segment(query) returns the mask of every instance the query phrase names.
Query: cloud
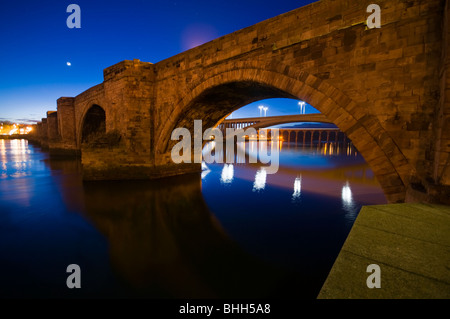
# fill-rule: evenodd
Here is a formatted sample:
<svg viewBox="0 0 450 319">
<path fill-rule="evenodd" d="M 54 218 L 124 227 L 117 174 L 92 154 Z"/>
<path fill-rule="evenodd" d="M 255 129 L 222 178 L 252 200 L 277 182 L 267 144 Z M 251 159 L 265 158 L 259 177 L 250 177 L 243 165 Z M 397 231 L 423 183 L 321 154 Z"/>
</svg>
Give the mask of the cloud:
<svg viewBox="0 0 450 319">
<path fill-rule="evenodd" d="M 37 120 L 25 119 L 5 118 L 0 118 L 0 122 L 7 123 L 11 123 L 28 124 L 35 124 L 41 121 Z"/>
<path fill-rule="evenodd" d="M 39 120 L 22 119 L 21 119 L 16 119 L 17 122 L 25 124 L 34 124 L 40 122 Z"/>
</svg>

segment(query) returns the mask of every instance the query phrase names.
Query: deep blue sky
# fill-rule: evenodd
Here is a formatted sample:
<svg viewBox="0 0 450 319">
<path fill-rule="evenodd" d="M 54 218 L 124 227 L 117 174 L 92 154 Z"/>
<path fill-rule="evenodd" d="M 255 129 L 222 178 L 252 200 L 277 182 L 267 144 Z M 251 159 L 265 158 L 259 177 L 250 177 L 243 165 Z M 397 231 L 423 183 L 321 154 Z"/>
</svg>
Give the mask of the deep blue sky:
<svg viewBox="0 0 450 319">
<path fill-rule="evenodd" d="M 103 82 L 103 69 L 125 59 L 136 59 L 155 63 L 195 46 L 315 1 L 309 0 L 283 0 L 273 1 L 251 0 L 234 0 L 220 1 L 212 0 L 174 1 L 152 0 L 102 1 L 74 0 L 66 1 L 58 0 L 9 1 L 1 1 L 0 8 L 0 121 L 9 120 L 20 122 L 27 120 L 39 120 L 44 117 L 47 110 L 56 110 L 56 100 L 62 96 L 75 96 L 92 86 Z M 299 113 L 296 101 L 285 101 L 277 99 L 262 101 L 270 108 L 266 115 L 292 114 Z M 78 4 L 81 8 L 81 29 L 69 29 L 66 25 L 67 17 L 71 14 L 66 12 L 66 7 L 72 3 Z M 259 116 L 258 103 L 237 111 L 233 117 L 252 116 Z"/>
</svg>

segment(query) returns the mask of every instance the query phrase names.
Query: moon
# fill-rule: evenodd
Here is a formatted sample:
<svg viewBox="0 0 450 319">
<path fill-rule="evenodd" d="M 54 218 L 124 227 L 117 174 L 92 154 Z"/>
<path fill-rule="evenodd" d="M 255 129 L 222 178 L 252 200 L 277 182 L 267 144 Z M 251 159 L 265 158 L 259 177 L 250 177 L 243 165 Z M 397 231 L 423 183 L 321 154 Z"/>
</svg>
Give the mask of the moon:
<svg viewBox="0 0 450 319">
<path fill-rule="evenodd" d="M 66 62 L 67 66 L 71 66 L 71 62 L 67 62 L 67 64 Z"/>
</svg>

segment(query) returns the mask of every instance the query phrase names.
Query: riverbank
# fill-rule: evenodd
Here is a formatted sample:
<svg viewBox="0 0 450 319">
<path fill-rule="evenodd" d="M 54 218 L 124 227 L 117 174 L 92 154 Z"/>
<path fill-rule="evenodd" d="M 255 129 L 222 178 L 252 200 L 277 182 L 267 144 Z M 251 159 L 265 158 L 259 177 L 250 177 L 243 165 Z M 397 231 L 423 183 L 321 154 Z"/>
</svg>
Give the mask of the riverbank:
<svg viewBox="0 0 450 319">
<path fill-rule="evenodd" d="M 398 204 L 367 206 L 362 208 L 318 296 L 319 299 L 450 299 L 450 206 L 425 204 Z M 379 265 L 379 276 L 380 288 L 369 288 L 366 282 L 372 283 L 376 282 L 377 271 L 367 269 L 368 265 Z"/>
<path fill-rule="evenodd" d="M 7 140 L 14 139 L 28 139 L 26 135 L 16 134 L 12 134 L 14 135 L 0 135 L 0 139 L 9 139 Z"/>
</svg>

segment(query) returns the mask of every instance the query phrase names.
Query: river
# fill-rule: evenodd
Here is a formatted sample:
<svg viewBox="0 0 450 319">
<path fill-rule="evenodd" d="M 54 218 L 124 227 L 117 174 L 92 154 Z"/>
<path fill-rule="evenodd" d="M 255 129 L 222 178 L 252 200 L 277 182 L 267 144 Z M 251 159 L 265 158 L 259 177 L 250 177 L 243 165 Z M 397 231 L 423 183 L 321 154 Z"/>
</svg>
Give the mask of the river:
<svg viewBox="0 0 450 319">
<path fill-rule="evenodd" d="M 370 168 L 351 144 L 324 143 L 310 146 L 285 143 L 280 144 L 280 166 L 277 174 L 268 174 L 261 164 L 240 163 L 220 164 L 205 164 L 203 173 L 149 181 L 82 182 L 80 160 L 51 158 L 48 153 L 24 139 L 0 140 L 0 297 L 121 298 L 315 298 L 345 240 L 362 205 L 384 204 L 386 199 Z M 77 264 L 81 272 L 81 289 L 69 289 L 65 283 L 68 277 L 67 266 Z M 244 146 L 248 151 L 254 142 L 248 142 Z"/>
</svg>

